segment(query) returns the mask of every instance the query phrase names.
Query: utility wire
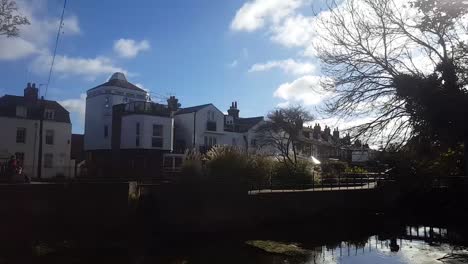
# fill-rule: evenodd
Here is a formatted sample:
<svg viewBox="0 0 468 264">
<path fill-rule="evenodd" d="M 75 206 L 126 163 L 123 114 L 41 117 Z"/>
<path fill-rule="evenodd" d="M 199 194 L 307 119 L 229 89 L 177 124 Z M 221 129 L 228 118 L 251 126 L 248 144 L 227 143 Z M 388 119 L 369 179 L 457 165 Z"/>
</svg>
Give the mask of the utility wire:
<svg viewBox="0 0 468 264">
<path fill-rule="evenodd" d="M 47 93 L 47 92 L 51 78 L 56 55 L 61 29 L 62 31 L 64 15 L 66 6 L 67 0 L 64 0 L 64 3 L 59 26 L 56 37 L 54 51 L 48 77 L 48 81 L 47 81 L 45 90 L 44 94 L 44 98 L 46 97 Z"/>
</svg>

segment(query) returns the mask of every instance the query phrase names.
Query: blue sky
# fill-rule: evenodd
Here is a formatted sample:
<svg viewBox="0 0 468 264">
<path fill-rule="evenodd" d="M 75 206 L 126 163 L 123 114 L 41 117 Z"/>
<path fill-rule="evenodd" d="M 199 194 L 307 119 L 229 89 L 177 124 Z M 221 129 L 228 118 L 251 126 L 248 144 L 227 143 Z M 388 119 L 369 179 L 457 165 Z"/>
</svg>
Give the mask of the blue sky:
<svg viewBox="0 0 468 264">
<path fill-rule="evenodd" d="M 73 133 L 83 133 L 84 94 L 86 90 L 106 81 L 114 71 L 124 71 L 129 81 L 151 91 L 154 100 L 163 99 L 171 94 L 178 97 L 183 107 L 213 102 L 221 111 L 226 111 L 232 101 L 238 101 L 241 117 L 264 115 L 270 110 L 280 105 L 301 103 L 314 110 L 328 95 L 320 91 L 320 66 L 315 57 L 311 45 L 314 40 L 312 6 L 319 9 L 324 4 L 319 1 L 301 0 L 230 0 L 222 1 L 204 0 L 112 1 L 68 0 L 64 25 L 58 49 L 54 72 L 46 97 L 61 102 L 72 113 Z M 0 94 L 21 94 L 27 82 L 46 83 L 54 41 L 63 4 L 63 0 L 16 0 L 21 13 L 29 17 L 32 25 L 21 27 L 20 38 L 12 39 L 0 38 L 0 67 L 3 82 L 0 88 Z M 45 90 L 42 84 L 41 93 Z"/>
</svg>

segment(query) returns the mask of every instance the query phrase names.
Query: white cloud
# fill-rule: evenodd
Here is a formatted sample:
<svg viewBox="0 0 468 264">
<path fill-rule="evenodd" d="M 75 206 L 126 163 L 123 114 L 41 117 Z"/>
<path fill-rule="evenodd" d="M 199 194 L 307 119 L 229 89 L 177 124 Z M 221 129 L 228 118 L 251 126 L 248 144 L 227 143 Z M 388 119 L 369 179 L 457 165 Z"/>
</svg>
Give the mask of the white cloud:
<svg viewBox="0 0 468 264">
<path fill-rule="evenodd" d="M 331 80 L 323 77 L 317 76 L 307 75 L 294 80 L 293 82 L 281 84 L 278 88 L 274 93 L 274 97 L 280 98 L 288 102 L 292 102 L 301 103 L 307 106 L 316 105 L 320 103 L 332 94 L 328 91 L 324 90 L 323 84 L 331 85 Z"/>
<path fill-rule="evenodd" d="M 127 71 L 114 65 L 111 59 L 104 57 L 89 58 L 71 57 L 64 55 L 57 55 L 55 60 L 53 72 L 64 76 L 76 76 L 83 77 L 88 80 L 93 80 L 98 76 L 106 74 L 108 75 L 115 72 L 120 72 L 127 73 Z M 49 54 L 42 54 L 34 60 L 32 69 L 37 73 L 47 73 L 49 69 L 52 60 L 52 56 Z"/>
<path fill-rule="evenodd" d="M 237 12 L 231 23 L 231 29 L 237 31 L 246 31 L 251 32 L 263 27 L 267 22 L 278 23 L 287 16 L 294 12 L 298 8 L 304 4 L 305 0 L 251 0 L 244 4 Z"/>
<path fill-rule="evenodd" d="M 19 37 L 15 38 L 7 38 L 3 36 L 0 37 L 0 60 L 14 60 L 27 57 L 48 49 L 49 42 L 51 41 L 53 36 L 57 33 L 59 22 L 59 18 L 51 18 L 46 16 L 46 12 L 41 5 L 34 2 L 29 2 L 18 0 L 17 4 L 19 12 L 22 16 L 26 16 L 30 20 L 30 25 L 23 25 L 19 27 L 20 31 Z M 81 31 L 79 25 L 78 18 L 72 15 L 64 18 L 62 31 L 64 36 L 79 34 Z"/>
<path fill-rule="evenodd" d="M 77 114 L 82 127 L 84 126 L 85 115 L 86 101 L 86 94 L 82 93 L 79 98 L 68 99 L 60 101 L 58 101 L 63 107 L 71 113 L 73 113 Z"/>
<path fill-rule="evenodd" d="M 315 71 L 315 65 L 308 62 L 299 62 L 292 59 L 288 59 L 284 60 L 269 61 L 265 63 L 255 64 L 249 69 L 249 72 L 253 72 L 268 71 L 273 69 L 278 68 L 289 74 L 299 75 L 310 74 Z"/>
<path fill-rule="evenodd" d="M 30 42 L 20 38 L 12 38 L 0 37 L 0 60 L 14 60 L 23 58 L 38 52 L 37 47 Z"/>
<path fill-rule="evenodd" d="M 315 35 L 314 29 L 314 25 L 315 17 L 308 17 L 298 14 L 298 15 L 287 17 L 281 24 L 273 25 L 271 31 L 272 36 L 271 37 L 272 40 L 284 46 L 289 47 L 297 47 L 306 46 L 310 44 Z"/>
<path fill-rule="evenodd" d="M 133 58 L 137 56 L 139 52 L 149 50 L 150 46 L 149 42 L 147 40 L 143 40 L 139 42 L 136 41 L 132 39 L 120 39 L 114 42 L 114 50 L 120 57 L 127 58 Z"/>
</svg>

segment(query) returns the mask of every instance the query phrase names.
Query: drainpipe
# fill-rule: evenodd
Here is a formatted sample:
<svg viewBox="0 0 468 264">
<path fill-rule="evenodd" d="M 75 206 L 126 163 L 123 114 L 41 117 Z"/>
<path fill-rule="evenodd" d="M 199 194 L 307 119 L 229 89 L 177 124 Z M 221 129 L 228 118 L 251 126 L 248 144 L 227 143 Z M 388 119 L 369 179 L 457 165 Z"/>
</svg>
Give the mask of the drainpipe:
<svg viewBox="0 0 468 264">
<path fill-rule="evenodd" d="M 195 148 L 196 138 L 196 113 L 198 112 L 194 112 L 193 128 L 193 148 Z"/>
</svg>

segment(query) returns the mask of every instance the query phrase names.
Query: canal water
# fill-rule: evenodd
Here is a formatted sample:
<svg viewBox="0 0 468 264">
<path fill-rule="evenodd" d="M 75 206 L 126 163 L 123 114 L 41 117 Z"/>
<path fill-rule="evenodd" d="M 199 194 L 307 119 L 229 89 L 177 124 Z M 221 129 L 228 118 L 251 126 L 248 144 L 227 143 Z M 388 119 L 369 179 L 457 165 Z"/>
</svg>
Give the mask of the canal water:
<svg viewBox="0 0 468 264">
<path fill-rule="evenodd" d="M 134 236 L 123 239 L 113 238 L 104 239 L 90 238 L 69 239 L 65 236 L 54 236 L 54 238 L 36 237 L 27 242 L 22 249 L 16 249 L 6 246 L 0 249 L 0 263 L 114 263 L 153 263 L 174 264 L 203 263 L 249 263 L 272 264 L 295 264 L 316 263 L 320 264 L 339 263 L 361 264 L 372 263 L 422 263 L 468 263 L 467 230 L 463 224 L 453 226 L 435 225 L 403 224 L 399 222 L 384 222 L 366 219 L 362 221 L 348 223 L 345 218 L 333 221 L 316 221 L 311 225 L 292 225 L 285 228 L 285 225 L 264 227 L 257 230 L 210 234 L 198 233 L 154 233 L 149 236 Z"/>
</svg>

